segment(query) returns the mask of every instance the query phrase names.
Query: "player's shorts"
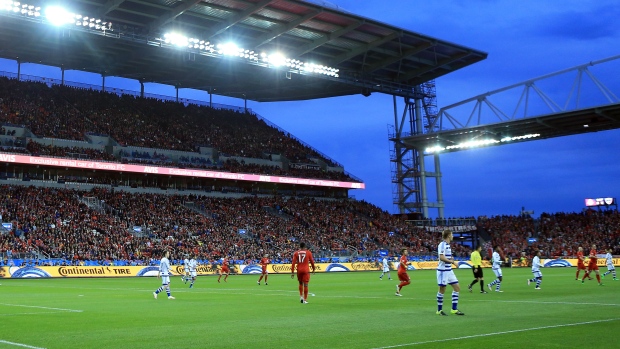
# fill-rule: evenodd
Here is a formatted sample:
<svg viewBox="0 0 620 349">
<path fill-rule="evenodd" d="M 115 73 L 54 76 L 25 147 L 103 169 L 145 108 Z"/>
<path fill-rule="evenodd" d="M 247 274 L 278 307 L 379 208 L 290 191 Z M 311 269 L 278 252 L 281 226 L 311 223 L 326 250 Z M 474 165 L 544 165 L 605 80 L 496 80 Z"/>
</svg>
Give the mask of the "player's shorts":
<svg viewBox="0 0 620 349">
<path fill-rule="evenodd" d="M 231 270 L 227 267 L 222 267 L 221 271 L 223 272 L 221 273 L 229 273 L 230 271 Z"/>
<path fill-rule="evenodd" d="M 266 268 L 264 268 L 263 267 L 262 272 L 263 275 L 268 274 L 268 272 Z"/>
<path fill-rule="evenodd" d="M 582 263 L 578 263 L 578 267 L 577 265 L 578 270 L 586 270 L 586 266 Z"/>
<path fill-rule="evenodd" d="M 532 271 L 533 274 L 535 278 L 542 278 L 542 273 L 539 271 Z"/>
<path fill-rule="evenodd" d="M 477 267 L 472 268 L 474 278 L 483 278 L 483 271 L 481 267 Z"/>
<path fill-rule="evenodd" d="M 190 275 L 193 279 L 194 278 L 197 276 L 197 272 L 195 271 L 190 271 Z"/>
<path fill-rule="evenodd" d="M 588 266 L 588 270 L 590 271 L 594 271 L 594 270 L 598 271 L 599 269 L 598 265 L 596 264 L 589 264 Z"/>
<path fill-rule="evenodd" d="M 299 272 L 298 270 L 297 274 L 297 278 L 299 282 L 304 283 L 309 283 L 310 279 L 310 273 L 308 272 Z"/>
<path fill-rule="evenodd" d="M 438 286 L 442 286 L 451 285 L 458 283 L 458 280 L 452 270 L 447 271 L 443 271 L 437 270 L 437 282 Z"/>
<path fill-rule="evenodd" d="M 398 273 L 398 277 L 399 281 L 410 281 L 410 277 L 408 276 L 407 272 L 403 272 L 405 273 Z"/>
<path fill-rule="evenodd" d="M 162 284 L 163 285 L 171 284 L 170 283 L 170 277 L 168 276 L 161 276 Z"/>
<path fill-rule="evenodd" d="M 383 272 L 385 273 L 390 272 L 390 270 L 388 266 L 387 268 L 383 268 Z"/>
<path fill-rule="evenodd" d="M 497 278 L 502 277 L 502 272 L 501 268 L 497 268 L 497 269 L 494 268 L 492 269 Z"/>
<path fill-rule="evenodd" d="M 615 266 L 613 265 L 614 264 L 610 265 L 608 263 L 607 268 L 609 271 L 615 270 Z"/>
</svg>

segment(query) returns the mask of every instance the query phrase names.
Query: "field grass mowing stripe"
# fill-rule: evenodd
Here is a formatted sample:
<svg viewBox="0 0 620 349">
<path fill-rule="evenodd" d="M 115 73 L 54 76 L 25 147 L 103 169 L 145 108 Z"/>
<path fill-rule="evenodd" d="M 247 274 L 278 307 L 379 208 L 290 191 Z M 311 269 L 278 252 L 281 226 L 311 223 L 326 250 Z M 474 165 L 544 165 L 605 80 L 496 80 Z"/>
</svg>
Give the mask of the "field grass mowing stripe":
<svg viewBox="0 0 620 349">
<path fill-rule="evenodd" d="M 574 323 L 554 325 L 545 326 L 521 329 L 488 333 L 484 334 L 480 334 L 450 338 L 426 341 L 406 343 L 389 346 L 377 347 L 371 349 L 385 349 L 419 345 L 444 342 L 453 341 L 483 337 L 486 337 L 499 335 L 539 330 L 556 328 L 576 326 L 608 322 L 616 321 L 620 320 L 620 318 L 614 318 L 610 319 L 598 320 Z"/>
<path fill-rule="evenodd" d="M 10 342 L 11 341 L 0 340 L 0 343 L 10 345 L 22 347 L 34 349 L 45 349 L 45 348 L 33 346 L 28 345 L 20 343 Z"/>
<path fill-rule="evenodd" d="M 34 308 L 50 310 L 55 310 L 65 312 L 83 312 L 83 310 L 68 309 L 62 308 L 47 307 L 41 306 L 26 305 L 12 304 L 0 303 L 0 305 L 18 307 Z"/>
</svg>

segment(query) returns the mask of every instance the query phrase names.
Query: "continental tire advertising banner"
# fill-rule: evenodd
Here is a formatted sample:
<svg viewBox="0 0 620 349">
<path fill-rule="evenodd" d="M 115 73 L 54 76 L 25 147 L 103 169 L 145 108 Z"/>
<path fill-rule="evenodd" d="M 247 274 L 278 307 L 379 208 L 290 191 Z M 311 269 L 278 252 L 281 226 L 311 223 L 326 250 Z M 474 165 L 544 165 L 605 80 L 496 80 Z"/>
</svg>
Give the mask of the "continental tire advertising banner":
<svg viewBox="0 0 620 349">
<path fill-rule="evenodd" d="M 5 267 L 0 267 L 0 278 L 25 278 L 76 277 L 148 277 L 157 276 L 159 270 L 158 266 L 77 266 Z M 362 271 L 381 271 L 381 264 L 373 262 L 356 262 L 352 263 L 315 263 L 316 272 L 339 272 Z M 262 272 L 261 266 L 256 264 L 247 265 L 243 264 L 231 266 L 231 273 L 242 274 L 258 274 Z M 572 267 L 577 265 L 577 259 L 544 259 L 543 263 L 545 267 Z M 407 270 L 432 270 L 437 268 L 437 261 L 430 261 L 426 262 L 410 262 Z M 291 264 L 268 264 L 267 271 L 271 274 L 291 274 Z M 202 276 L 216 274 L 220 266 L 214 265 L 200 265 L 197 269 L 197 275 Z M 457 264 L 459 269 L 471 269 L 471 261 L 461 261 Z M 183 266 L 173 266 L 174 275 L 184 275 Z M 620 266 L 620 258 L 613 258 L 614 266 Z M 492 265 L 487 261 L 482 261 L 483 268 L 488 268 Z M 598 259 L 598 265 L 604 267 L 605 259 Z M 390 263 L 391 270 L 395 270 L 396 263 Z"/>
</svg>

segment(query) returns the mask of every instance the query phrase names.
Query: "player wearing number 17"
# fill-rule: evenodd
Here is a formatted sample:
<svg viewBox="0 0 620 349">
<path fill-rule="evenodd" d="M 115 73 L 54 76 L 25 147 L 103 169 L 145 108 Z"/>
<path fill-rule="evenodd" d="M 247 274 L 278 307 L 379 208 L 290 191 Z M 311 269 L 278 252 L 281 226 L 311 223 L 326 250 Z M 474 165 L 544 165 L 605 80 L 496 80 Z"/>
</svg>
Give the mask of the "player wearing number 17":
<svg viewBox="0 0 620 349">
<path fill-rule="evenodd" d="M 299 283 L 300 303 L 307 304 L 308 289 L 308 285 L 310 280 L 310 274 L 309 265 L 313 266 L 312 267 L 312 273 L 316 272 L 315 271 L 315 265 L 313 257 L 311 251 L 307 250 L 305 243 L 301 242 L 299 246 L 301 250 L 295 251 L 292 259 L 291 272 L 291 278 L 295 278 L 294 277 L 295 270 L 297 270 L 297 278 Z"/>
</svg>

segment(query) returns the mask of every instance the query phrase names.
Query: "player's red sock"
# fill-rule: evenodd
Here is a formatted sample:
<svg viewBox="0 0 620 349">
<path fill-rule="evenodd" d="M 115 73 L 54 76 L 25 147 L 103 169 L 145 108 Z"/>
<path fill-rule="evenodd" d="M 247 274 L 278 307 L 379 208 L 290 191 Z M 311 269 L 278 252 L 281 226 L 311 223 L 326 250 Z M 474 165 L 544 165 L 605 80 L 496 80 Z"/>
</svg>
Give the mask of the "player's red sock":
<svg viewBox="0 0 620 349">
<path fill-rule="evenodd" d="M 262 281 L 263 277 L 263 275 L 261 275 L 258 281 L 258 282 Z"/>
<path fill-rule="evenodd" d="M 576 273 L 576 279 L 578 279 L 579 278 L 580 270 L 578 269 Z"/>
<path fill-rule="evenodd" d="M 307 300 L 308 292 L 309 289 L 308 286 L 304 286 L 304 300 Z"/>
<path fill-rule="evenodd" d="M 598 282 L 601 283 L 601 279 L 599 274 L 597 274 L 596 277 Z"/>
<path fill-rule="evenodd" d="M 265 275 L 265 283 L 267 283 L 268 277 L 268 275 Z"/>
<path fill-rule="evenodd" d="M 303 285 L 300 284 L 299 287 L 299 291 L 300 297 L 303 296 L 303 292 L 304 288 Z"/>
<path fill-rule="evenodd" d="M 583 281 L 590 276 L 589 275 L 586 271 L 582 279 L 582 281 Z"/>
<path fill-rule="evenodd" d="M 220 282 L 221 278 L 221 273 L 218 278 L 218 282 Z"/>
<path fill-rule="evenodd" d="M 224 281 L 226 282 L 227 281 L 228 273 L 225 277 Z"/>
</svg>

